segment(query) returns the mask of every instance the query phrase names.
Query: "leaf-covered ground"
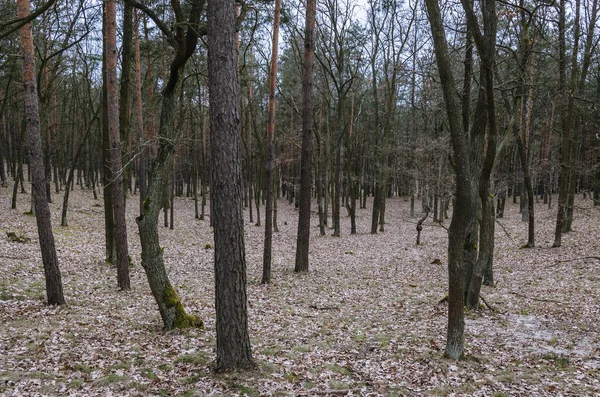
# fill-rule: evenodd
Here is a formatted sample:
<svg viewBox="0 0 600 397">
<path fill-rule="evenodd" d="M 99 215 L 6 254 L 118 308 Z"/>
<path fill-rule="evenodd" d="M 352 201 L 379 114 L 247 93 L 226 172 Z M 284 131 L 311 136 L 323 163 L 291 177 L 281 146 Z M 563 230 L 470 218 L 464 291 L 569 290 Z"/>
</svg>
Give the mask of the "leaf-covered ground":
<svg viewBox="0 0 600 397">
<path fill-rule="evenodd" d="M 161 229 L 161 239 L 171 280 L 178 290 L 188 311 L 203 317 L 207 328 L 163 333 L 160 318 L 139 262 L 140 248 L 134 217 L 138 204 L 136 195 L 128 199 L 130 252 L 135 265 L 131 270 L 133 290 L 121 293 L 116 287 L 116 270 L 104 263 L 103 207 L 100 201 L 94 201 L 91 192 L 75 189 L 71 197 L 68 227 L 59 227 L 61 195 L 54 194 L 51 206 L 55 235 L 67 302 L 65 307 L 45 306 L 45 287 L 34 217 L 23 214 L 30 209 L 30 196 L 19 193 L 18 210 L 10 210 L 11 188 L 0 188 L 0 395 L 142 396 L 151 395 L 271 396 L 330 395 L 392 396 L 396 395 L 551 396 L 600 395 L 600 260 L 600 209 L 578 196 L 574 231 L 564 236 L 562 248 L 551 248 L 556 210 L 537 205 L 537 249 L 519 249 L 526 241 L 526 224 L 521 222 L 517 206 L 508 201 L 506 214 L 496 227 L 495 288 L 484 287 L 482 294 L 491 308 L 467 314 L 466 359 L 456 362 L 443 359 L 447 307 L 441 301 L 447 291 L 446 230 L 428 220 L 422 234 L 422 246 L 416 246 L 416 219 L 410 219 L 408 202 L 398 197 L 388 200 L 384 234 L 370 235 L 370 209 L 358 210 L 358 235 L 349 235 L 349 218 L 343 218 L 342 237 L 319 236 L 315 213 L 312 222 L 310 274 L 298 275 L 293 272 L 298 211 L 281 199 L 278 217 L 279 232 L 274 235 L 273 285 L 260 285 L 264 228 L 250 224 L 245 211 L 249 322 L 253 353 L 259 368 L 255 372 L 212 375 L 210 365 L 215 359 L 214 297 L 212 234 L 208 222 L 195 219 L 192 199 L 175 199 L 175 230 Z M 30 242 L 11 242 L 6 231 L 29 238 Z"/>
</svg>

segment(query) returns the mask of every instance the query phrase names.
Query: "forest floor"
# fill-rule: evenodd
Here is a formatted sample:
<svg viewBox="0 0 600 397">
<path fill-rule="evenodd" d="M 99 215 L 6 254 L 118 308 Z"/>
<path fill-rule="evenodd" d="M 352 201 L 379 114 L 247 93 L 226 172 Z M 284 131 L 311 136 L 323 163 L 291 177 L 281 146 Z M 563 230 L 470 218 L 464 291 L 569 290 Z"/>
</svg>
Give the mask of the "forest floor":
<svg viewBox="0 0 600 397">
<path fill-rule="evenodd" d="M 131 268 L 132 291 L 122 292 L 116 288 L 116 269 L 104 263 L 103 201 L 93 201 L 92 192 L 75 189 L 71 197 L 68 228 L 58 226 L 62 194 L 55 194 L 51 206 L 55 236 L 67 303 L 63 308 L 45 305 L 45 286 L 34 217 L 23 214 L 30 209 L 30 195 L 19 194 L 18 210 L 10 210 L 11 186 L 0 189 L 0 395 L 141 396 L 151 395 L 270 396 L 338 395 L 385 396 L 458 395 L 481 396 L 580 396 L 600 394 L 600 209 L 578 196 L 574 231 L 564 236 L 562 248 L 551 248 L 556 212 L 540 203 L 536 208 L 536 249 L 520 249 L 527 237 L 527 225 L 521 221 L 517 205 L 508 202 L 505 216 L 496 226 L 495 288 L 484 287 L 482 294 L 491 308 L 466 313 L 466 358 L 457 362 L 442 358 L 445 342 L 447 306 L 440 302 L 447 292 L 446 244 L 448 231 L 427 219 L 422 235 L 422 245 L 416 247 L 416 219 L 410 218 L 408 201 L 398 197 L 387 201 L 385 233 L 370 235 L 370 208 L 358 210 L 358 235 L 349 235 L 349 218 L 342 219 L 342 237 L 319 236 L 316 217 L 313 213 L 309 274 L 293 273 L 298 214 L 293 205 L 279 200 L 278 226 L 273 243 L 273 284 L 260 285 L 264 228 L 248 223 L 248 210 L 245 214 L 249 325 L 256 371 L 215 375 L 209 369 L 215 358 L 215 326 L 212 234 L 209 222 L 195 219 L 192 199 L 175 199 L 175 229 L 161 228 L 161 242 L 172 283 L 177 287 L 186 309 L 204 319 L 205 328 L 163 333 L 160 318 L 140 263 L 140 245 L 134 217 L 138 207 L 137 196 L 128 199 L 128 231 L 130 252 L 135 265 Z M 14 232 L 31 240 L 24 243 L 10 241 L 5 233 Z"/>
</svg>

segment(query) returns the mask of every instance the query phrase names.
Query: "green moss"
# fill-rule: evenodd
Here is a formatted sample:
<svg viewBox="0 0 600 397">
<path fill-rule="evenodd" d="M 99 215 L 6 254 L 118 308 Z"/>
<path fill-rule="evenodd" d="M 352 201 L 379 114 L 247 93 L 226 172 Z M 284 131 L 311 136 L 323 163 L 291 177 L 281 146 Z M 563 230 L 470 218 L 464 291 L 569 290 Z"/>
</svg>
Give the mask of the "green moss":
<svg viewBox="0 0 600 397">
<path fill-rule="evenodd" d="M 192 328 L 203 328 L 204 326 L 203 321 L 198 317 L 194 315 L 186 314 L 182 304 L 178 295 L 174 288 L 170 284 L 166 284 L 164 291 L 164 299 L 166 306 L 174 308 L 176 313 L 174 323 L 174 327 L 178 329 Z"/>
<path fill-rule="evenodd" d="M 149 212 L 150 206 L 152 202 L 151 198 L 147 197 L 143 202 L 143 213 L 146 214 Z"/>
</svg>

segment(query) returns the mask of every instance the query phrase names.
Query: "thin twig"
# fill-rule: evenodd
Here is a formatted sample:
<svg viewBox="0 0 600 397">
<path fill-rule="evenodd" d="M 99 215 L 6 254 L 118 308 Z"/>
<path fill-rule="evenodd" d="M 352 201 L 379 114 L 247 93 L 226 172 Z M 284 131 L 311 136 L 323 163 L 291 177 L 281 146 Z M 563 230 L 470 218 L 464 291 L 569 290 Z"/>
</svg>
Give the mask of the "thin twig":
<svg viewBox="0 0 600 397">
<path fill-rule="evenodd" d="M 514 238 L 510 235 L 502 224 L 502 223 L 499 222 L 497 218 L 496 220 L 496 223 L 501 227 L 504 232 L 511 240 L 512 241 L 514 242 L 515 241 Z"/>
<path fill-rule="evenodd" d="M 555 267 L 563 263 L 573 262 L 576 261 L 590 259 L 600 260 L 600 257 L 594 256 L 584 256 L 586 257 L 581 257 L 568 259 L 562 260 L 555 260 L 555 263 L 550 265 L 546 266 L 546 268 L 550 268 Z"/>
<path fill-rule="evenodd" d="M 498 312 L 498 310 L 489 304 L 481 294 L 479 296 L 482 301 L 486 306 L 487 307 L 491 310 L 495 312 Z"/>
<path fill-rule="evenodd" d="M 556 303 L 563 304 L 565 303 L 557 300 L 540 298 L 530 297 L 520 293 L 513 291 L 509 291 L 509 293 L 510 293 L 523 298 L 532 300 L 536 301 L 545 302 Z"/>
</svg>

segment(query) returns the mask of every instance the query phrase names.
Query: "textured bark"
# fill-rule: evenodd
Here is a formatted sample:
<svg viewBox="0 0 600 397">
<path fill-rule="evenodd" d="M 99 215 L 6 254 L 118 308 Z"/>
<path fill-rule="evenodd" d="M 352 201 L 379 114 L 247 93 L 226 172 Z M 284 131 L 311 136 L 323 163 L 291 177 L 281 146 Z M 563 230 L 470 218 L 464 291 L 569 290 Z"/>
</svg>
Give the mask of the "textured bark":
<svg viewBox="0 0 600 397">
<path fill-rule="evenodd" d="M 106 36 L 105 40 L 106 50 L 106 82 L 107 98 L 108 132 L 110 148 L 110 169 L 113 177 L 111 181 L 115 232 L 117 279 L 119 288 L 123 290 L 130 289 L 129 266 L 129 261 L 125 209 L 125 202 L 123 190 L 123 176 L 121 146 L 119 130 L 119 118 L 117 70 L 116 23 L 116 0 L 107 0 L 106 5 Z"/>
<path fill-rule="evenodd" d="M 263 256 L 263 265 L 262 284 L 270 283 L 271 277 L 272 242 L 273 228 L 273 207 L 274 157 L 273 138 L 275 126 L 275 93 L 277 74 L 278 41 L 279 33 L 279 25 L 281 5 L 281 0 L 275 0 L 274 20 L 273 25 L 272 50 L 269 75 L 269 97 L 267 121 L 266 146 L 266 194 L 265 217 L 265 234 Z"/>
<path fill-rule="evenodd" d="M 243 222 L 243 202 L 240 133 L 239 94 L 239 85 L 237 73 L 237 51 L 235 43 L 235 0 L 208 1 L 208 45 L 209 53 L 208 64 L 210 108 L 212 178 L 211 183 L 212 200 L 213 204 L 215 261 L 215 293 L 217 352 L 216 372 L 255 367 L 252 357 L 247 320 L 246 271 Z"/>
<path fill-rule="evenodd" d="M 471 164 L 473 177 L 478 177 L 477 192 L 479 196 L 480 210 L 479 251 L 475 262 L 466 280 L 467 293 L 466 302 L 470 308 L 478 308 L 480 290 L 486 269 L 491 269 L 493 261 L 494 245 L 494 218 L 493 199 L 491 195 L 490 182 L 496 156 L 496 144 L 497 128 L 494 89 L 494 68 L 495 62 L 497 19 L 496 15 L 495 2 L 488 0 L 482 2 L 483 26 L 483 35 L 480 30 L 471 2 L 467 0 L 463 0 L 462 3 L 466 13 L 469 28 L 474 34 L 474 39 L 481 61 L 482 67 L 480 80 L 483 86 L 483 110 L 477 109 L 474 120 L 482 120 L 480 128 L 473 128 L 471 146 L 477 150 L 472 153 Z M 478 225 L 474 225 L 475 231 Z M 478 199 L 474 198 L 474 202 Z"/>
<path fill-rule="evenodd" d="M 187 61 L 193 53 L 196 47 L 198 39 L 198 24 L 204 4 L 203 0 L 195 0 L 192 4 L 187 22 L 179 13 L 177 23 L 179 27 L 171 38 L 175 46 L 175 56 L 170 65 L 167 83 L 162 92 L 162 103 L 159 130 L 159 143 L 156 156 L 149 181 L 147 196 L 143 203 L 142 214 L 136 219 L 140 236 L 142 251 L 142 264 L 154 297 L 157 303 L 165 329 L 196 327 L 202 327 L 204 323 L 197 317 L 186 313 L 175 289 L 170 283 L 165 267 L 162 247 L 160 247 L 158 229 L 158 217 L 164 202 L 165 194 L 170 186 L 169 181 L 175 148 L 178 137 L 178 131 L 175 127 L 175 120 L 178 104 L 177 93 L 181 91 L 183 70 Z M 187 32 L 183 29 L 187 25 Z"/>
<path fill-rule="evenodd" d="M 316 0 L 308 0 L 306 8 L 305 36 L 302 89 L 303 89 L 302 140 L 300 189 L 299 214 L 295 267 L 295 272 L 307 272 L 309 268 L 309 249 L 310 233 L 312 169 L 312 143 L 314 116 L 313 112 L 314 102 L 314 67 L 315 33 Z M 321 205 L 319 212 L 322 217 Z"/>
<path fill-rule="evenodd" d="M 437 0 L 425 0 L 434 43 L 436 59 L 439 72 L 450 130 L 453 153 L 453 160 L 456 179 L 455 205 L 449 231 L 448 254 L 449 283 L 448 304 L 448 323 L 445 356 L 452 359 L 458 359 L 462 356 L 464 349 L 464 319 L 465 283 L 464 253 L 467 233 L 473 220 L 474 208 L 472 189 L 470 178 L 470 161 L 468 153 L 468 145 L 463 129 L 459 101 L 456 95 L 456 90 L 439 5 Z"/>
<path fill-rule="evenodd" d="M 559 76 L 558 91 L 562 98 L 562 110 L 560 113 L 560 119 L 562 134 L 562 138 L 560 156 L 560 168 L 557 217 L 553 247 L 560 247 L 562 242 L 562 234 L 567 222 L 567 210 L 569 186 L 569 178 L 571 131 L 572 121 L 570 109 L 571 109 L 572 96 L 568 94 L 566 80 L 566 41 L 565 36 L 566 26 L 566 0 L 560 0 L 559 5 L 559 18 L 558 22 L 559 44 Z M 576 29 L 579 29 L 577 24 Z"/>
<path fill-rule="evenodd" d="M 122 145 L 122 158 L 123 170 L 122 168 L 123 193 L 126 198 L 130 183 L 129 149 L 130 139 L 130 134 L 131 93 L 132 56 L 133 26 L 133 7 L 126 2 L 123 6 L 122 35 L 121 56 L 122 54 L 121 65 L 119 101 L 119 121 L 120 141 Z"/>
<path fill-rule="evenodd" d="M 34 201 L 39 240 L 45 277 L 48 304 L 57 305 L 65 304 L 60 271 L 54 240 L 46 191 L 46 183 L 43 163 L 37 87 L 35 73 L 35 61 L 32 28 L 31 24 L 27 24 L 19 29 L 20 46 L 23 59 L 23 80 L 25 95 L 26 130 L 28 142 L 30 166 L 32 181 L 32 196 Z M 26 18 L 30 13 L 29 0 L 17 0 L 18 18 Z"/>
<path fill-rule="evenodd" d="M 139 38 L 139 21 L 138 12 L 136 11 L 134 15 L 134 24 L 135 28 L 134 35 L 135 67 L 136 92 L 136 113 L 138 136 L 139 152 L 140 150 L 138 169 L 138 178 L 140 202 L 140 215 L 143 211 L 143 202 L 146 198 L 147 190 L 146 174 L 147 156 L 148 151 L 145 143 L 143 114 L 142 95 L 141 68 L 141 58 Z M 152 85 L 151 79 L 149 85 Z"/>
</svg>

